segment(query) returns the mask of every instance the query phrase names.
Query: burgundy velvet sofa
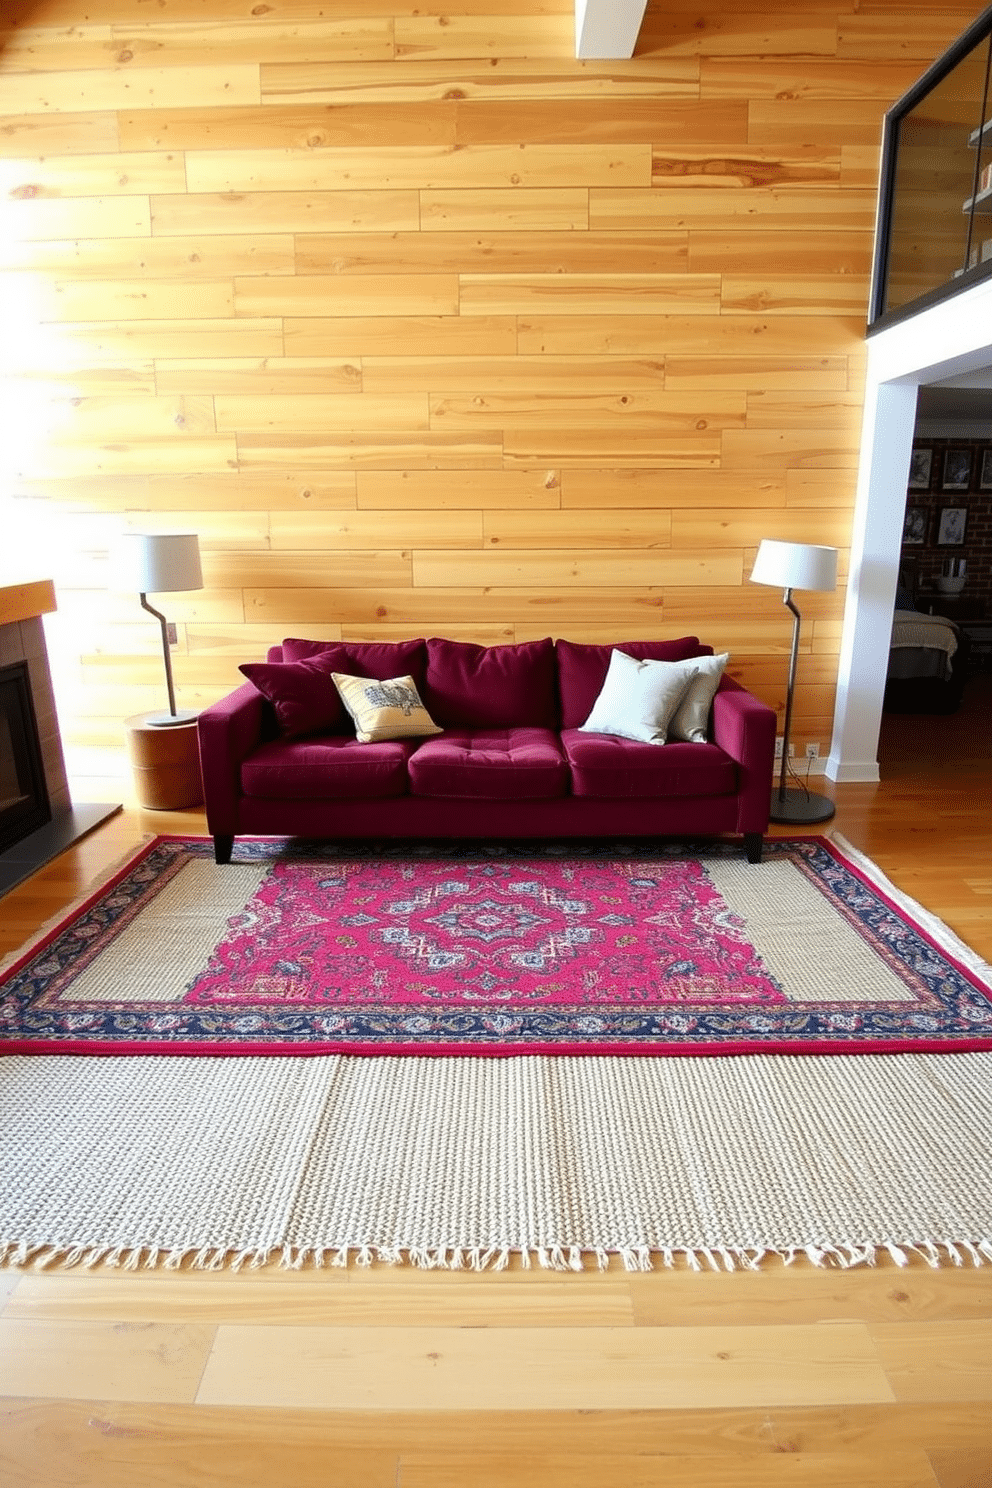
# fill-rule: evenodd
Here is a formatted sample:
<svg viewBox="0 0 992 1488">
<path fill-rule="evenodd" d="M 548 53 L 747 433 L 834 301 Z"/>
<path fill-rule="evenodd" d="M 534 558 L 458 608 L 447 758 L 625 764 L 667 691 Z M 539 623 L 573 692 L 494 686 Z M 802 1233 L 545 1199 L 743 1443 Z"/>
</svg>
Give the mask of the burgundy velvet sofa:
<svg viewBox="0 0 992 1488">
<path fill-rule="evenodd" d="M 759 862 L 770 809 L 776 718 L 772 710 L 724 673 L 712 704 L 708 742 L 650 744 L 580 731 L 603 685 L 613 647 L 557 640 L 487 647 L 436 638 L 396 643 L 356 644 L 292 640 L 270 650 L 265 675 L 279 695 L 270 701 L 252 680 L 207 709 L 199 716 L 199 738 L 207 821 L 218 863 L 229 862 L 236 834 L 340 838 L 418 838 L 703 837 L 740 833 L 749 862 Z M 411 674 L 431 717 L 444 731 L 433 737 L 361 744 L 328 676 L 333 671 L 382 680 Z M 694 636 L 677 640 L 616 643 L 635 659 L 680 660 L 714 653 Z"/>
</svg>

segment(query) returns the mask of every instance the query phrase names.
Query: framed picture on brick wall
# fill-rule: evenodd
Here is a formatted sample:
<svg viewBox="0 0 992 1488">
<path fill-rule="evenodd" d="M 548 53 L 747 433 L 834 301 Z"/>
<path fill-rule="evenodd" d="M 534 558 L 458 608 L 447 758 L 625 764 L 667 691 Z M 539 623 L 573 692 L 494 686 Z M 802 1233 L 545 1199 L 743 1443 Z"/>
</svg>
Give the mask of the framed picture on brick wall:
<svg viewBox="0 0 992 1488">
<path fill-rule="evenodd" d="M 985 447 L 981 454 L 981 461 L 979 473 L 979 488 L 983 491 L 992 491 L 992 445 Z"/>
<path fill-rule="evenodd" d="M 937 538 L 937 545 L 942 546 L 958 546 L 964 543 L 967 520 L 967 508 L 957 507 L 947 507 L 940 510 Z"/>
<path fill-rule="evenodd" d="M 906 508 L 904 521 L 903 544 L 908 545 L 922 545 L 926 542 L 927 522 L 927 508 L 923 506 L 911 505 Z"/>
<path fill-rule="evenodd" d="M 973 452 L 971 448 L 949 448 L 945 451 L 941 490 L 965 492 L 970 489 Z"/>
<path fill-rule="evenodd" d="M 914 446 L 912 450 L 908 486 L 909 491 L 929 491 L 931 482 L 933 452 L 931 446 Z"/>
</svg>

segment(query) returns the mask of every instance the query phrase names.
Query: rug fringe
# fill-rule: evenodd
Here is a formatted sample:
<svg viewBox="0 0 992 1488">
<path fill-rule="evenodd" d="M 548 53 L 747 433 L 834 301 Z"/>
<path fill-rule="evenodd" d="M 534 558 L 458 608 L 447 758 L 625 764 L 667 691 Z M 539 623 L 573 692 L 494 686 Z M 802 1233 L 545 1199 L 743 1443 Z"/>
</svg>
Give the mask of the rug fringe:
<svg viewBox="0 0 992 1488">
<path fill-rule="evenodd" d="M 607 1271 L 616 1258 L 626 1272 L 648 1272 L 658 1266 L 673 1270 L 681 1263 L 693 1272 L 759 1271 L 767 1259 L 789 1266 L 802 1258 L 818 1269 L 873 1267 L 885 1256 L 900 1269 L 909 1266 L 912 1252 L 933 1269 L 949 1266 L 977 1268 L 992 1264 L 992 1236 L 988 1239 L 902 1242 L 887 1241 L 876 1245 L 806 1245 L 777 1250 L 764 1247 L 670 1247 L 655 1249 L 643 1244 L 610 1249 L 602 1246 L 552 1245 L 518 1248 L 509 1245 L 420 1247 L 407 1248 L 357 1244 L 333 1246 L 294 1246 L 287 1244 L 230 1250 L 214 1246 L 134 1247 L 79 1243 L 64 1245 L 0 1241 L 0 1266 L 7 1268 L 82 1268 L 193 1270 L 206 1271 L 258 1269 L 276 1261 L 281 1270 L 408 1265 L 419 1270 L 505 1271 L 515 1258 L 522 1268 L 566 1272 L 584 1272 L 590 1264 Z"/>
</svg>

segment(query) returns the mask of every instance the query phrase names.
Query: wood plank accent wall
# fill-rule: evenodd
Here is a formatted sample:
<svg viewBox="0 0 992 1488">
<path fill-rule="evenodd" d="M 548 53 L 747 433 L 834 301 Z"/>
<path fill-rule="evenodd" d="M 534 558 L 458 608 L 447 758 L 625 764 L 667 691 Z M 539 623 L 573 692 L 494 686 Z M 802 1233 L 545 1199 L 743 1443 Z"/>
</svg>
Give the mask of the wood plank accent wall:
<svg viewBox="0 0 992 1488">
<path fill-rule="evenodd" d="M 791 628 L 777 593 L 746 583 L 762 536 L 848 545 L 860 430 L 864 330 L 882 113 L 975 17 L 939 0 L 742 0 L 721 7 L 652 0 L 634 59 L 608 63 L 574 61 L 572 0 L 459 0 L 442 10 L 397 0 L 158 0 L 12 0 L 0 25 L 0 237 L 14 542 L 32 542 L 57 581 L 70 743 L 118 743 L 123 717 L 162 702 L 157 629 L 116 586 L 110 555 L 123 530 L 198 530 L 207 588 L 167 600 L 180 631 L 175 667 L 180 706 L 201 707 L 241 680 L 235 668 L 287 634 L 376 639 L 433 633 L 494 643 L 552 635 L 603 641 L 694 633 L 732 654 L 732 673 L 781 708 Z M 843 589 L 807 598 L 796 739 L 830 740 Z"/>
</svg>

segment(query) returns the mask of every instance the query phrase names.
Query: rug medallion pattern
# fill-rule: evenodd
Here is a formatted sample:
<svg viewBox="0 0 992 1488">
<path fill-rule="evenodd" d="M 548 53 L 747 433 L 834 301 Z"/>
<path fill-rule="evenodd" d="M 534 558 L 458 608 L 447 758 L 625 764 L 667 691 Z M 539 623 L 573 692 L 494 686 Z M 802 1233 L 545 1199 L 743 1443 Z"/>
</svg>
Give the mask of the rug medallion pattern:
<svg viewBox="0 0 992 1488">
<path fill-rule="evenodd" d="M 73 918 L 6 975 L 0 987 L 0 1050 L 25 1052 L 212 1053 L 699 1053 L 969 1050 L 992 1047 L 992 993 L 982 980 L 944 950 L 824 838 L 769 841 L 762 865 L 745 864 L 736 843 L 679 846 L 489 844 L 472 848 L 401 844 L 369 846 L 239 839 L 234 864 L 218 868 L 207 839 L 158 838 Z"/>
</svg>

